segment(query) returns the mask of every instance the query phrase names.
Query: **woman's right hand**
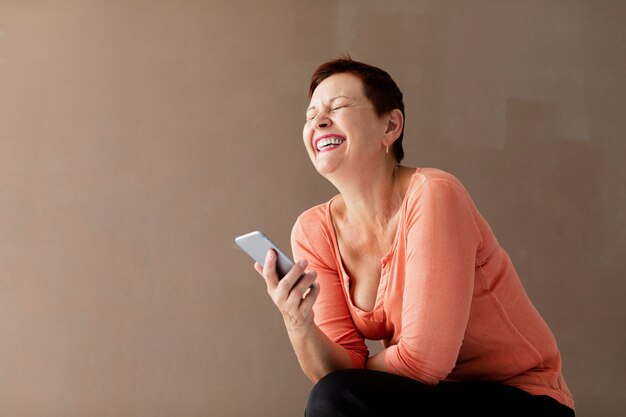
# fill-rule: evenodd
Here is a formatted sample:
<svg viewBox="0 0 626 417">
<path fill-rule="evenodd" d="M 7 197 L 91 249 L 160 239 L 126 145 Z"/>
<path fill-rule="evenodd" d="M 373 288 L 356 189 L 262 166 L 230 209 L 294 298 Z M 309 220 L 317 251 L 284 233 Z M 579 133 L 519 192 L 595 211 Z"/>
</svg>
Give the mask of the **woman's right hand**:
<svg viewBox="0 0 626 417">
<path fill-rule="evenodd" d="M 282 314 L 289 337 L 299 362 L 306 375 L 315 382 L 334 370 L 353 367 L 353 361 L 347 350 L 338 344 L 331 341 L 314 322 L 313 306 L 320 292 L 320 285 L 316 281 L 317 275 L 315 271 L 306 271 L 307 263 L 304 259 L 295 264 L 292 268 L 280 281 L 276 272 L 277 254 L 269 249 L 263 266 L 255 262 L 255 269 L 265 278 L 268 293 Z"/>
<path fill-rule="evenodd" d="M 317 272 L 313 271 L 305 271 L 307 260 L 302 260 L 295 264 L 289 272 L 280 280 L 276 272 L 276 253 L 269 249 L 263 266 L 256 262 L 254 267 L 265 279 L 268 293 L 282 315 L 288 330 L 302 330 L 313 324 L 314 313 L 312 308 L 320 291 L 319 285 L 316 281 Z"/>
</svg>

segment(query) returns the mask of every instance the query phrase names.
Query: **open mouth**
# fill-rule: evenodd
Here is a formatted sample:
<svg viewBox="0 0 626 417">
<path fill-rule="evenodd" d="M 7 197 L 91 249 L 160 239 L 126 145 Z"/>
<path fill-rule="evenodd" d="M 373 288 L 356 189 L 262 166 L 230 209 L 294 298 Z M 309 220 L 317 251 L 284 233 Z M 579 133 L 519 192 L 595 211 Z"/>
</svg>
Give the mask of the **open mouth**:
<svg viewBox="0 0 626 417">
<path fill-rule="evenodd" d="M 330 150 L 336 148 L 346 141 L 344 138 L 333 136 L 324 137 L 316 141 L 316 147 L 317 151 L 323 151 Z"/>
</svg>

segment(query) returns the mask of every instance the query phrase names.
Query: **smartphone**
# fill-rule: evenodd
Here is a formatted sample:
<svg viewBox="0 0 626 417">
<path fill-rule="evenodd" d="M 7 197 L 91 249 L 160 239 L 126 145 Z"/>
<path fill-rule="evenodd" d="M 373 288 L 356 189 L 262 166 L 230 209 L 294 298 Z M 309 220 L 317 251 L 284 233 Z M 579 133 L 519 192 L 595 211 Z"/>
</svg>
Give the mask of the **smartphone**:
<svg viewBox="0 0 626 417">
<path fill-rule="evenodd" d="M 262 265 L 264 264 L 267 252 L 269 249 L 273 249 L 277 255 L 277 261 L 276 268 L 279 279 L 282 279 L 290 270 L 295 265 L 291 258 L 287 255 L 264 234 L 259 231 L 255 231 L 235 238 L 236 244 L 258 263 Z"/>
</svg>

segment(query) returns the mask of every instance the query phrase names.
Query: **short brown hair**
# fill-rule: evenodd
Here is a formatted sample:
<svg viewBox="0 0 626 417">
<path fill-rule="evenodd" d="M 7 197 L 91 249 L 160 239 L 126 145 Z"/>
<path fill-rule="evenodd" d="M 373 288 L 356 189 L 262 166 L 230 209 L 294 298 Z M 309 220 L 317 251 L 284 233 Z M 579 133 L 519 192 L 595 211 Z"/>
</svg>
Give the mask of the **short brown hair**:
<svg viewBox="0 0 626 417">
<path fill-rule="evenodd" d="M 387 72 L 381 69 L 367 64 L 352 60 L 349 55 L 347 55 L 322 64 L 316 69 L 311 78 L 308 95 L 309 99 L 312 97 L 313 93 L 322 81 L 335 74 L 342 73 L 350 73 L 355 75 L 361 80 L 364 87 L 364 93 L 373 105 L 378 116 L 380 117 L 394 109 L 399 109 L 404 117 L 404 112 L 403 95 L 397 85 Z M 404 125 L 401 132 L 397 140 L 393 143 L 392 147 L 393 155 L 398 163 L 404 158 L 404 151 L 402 146 L 402 142 L 404 130 Z"/>
</svg>

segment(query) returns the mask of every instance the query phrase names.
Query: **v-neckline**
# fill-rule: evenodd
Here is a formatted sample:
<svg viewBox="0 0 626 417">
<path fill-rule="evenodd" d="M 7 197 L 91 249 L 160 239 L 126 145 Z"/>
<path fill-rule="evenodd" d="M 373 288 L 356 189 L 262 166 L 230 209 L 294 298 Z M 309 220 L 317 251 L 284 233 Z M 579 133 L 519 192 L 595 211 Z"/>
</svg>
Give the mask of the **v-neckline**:
<svg viewBox="0 0 626 417">
<path fill-rule="evenodd" d="M 384 299 L 383 297 L 388 281 L 387 267 L 395 252 L 398 242 L 403 222 L 402 221 L 405 215 L 406 205 L 410 190 L 416 178 L 420 168 L 416 168 L 410 178 L 400 209 L 400 215 L 392 244 L 387 254 L 380 258 L 381 267 L 381 271 L 374 304 L 372 310 L 366 310 L 362 309 L 355 304 L 350 291 L 350 278 L 345 267 L 339 246 L 337 234 L 331 211 L 332 202 L 340 196 L 338 194 L 328 201 L 326 209 L 327 220 L 331 227 L 331 239 L 340 270 L 340 273 L 345 294 L 351 308 L 367 318 L 377 321 L 382 319 L 383 312 L 381 308 Z"/>
</svg>

